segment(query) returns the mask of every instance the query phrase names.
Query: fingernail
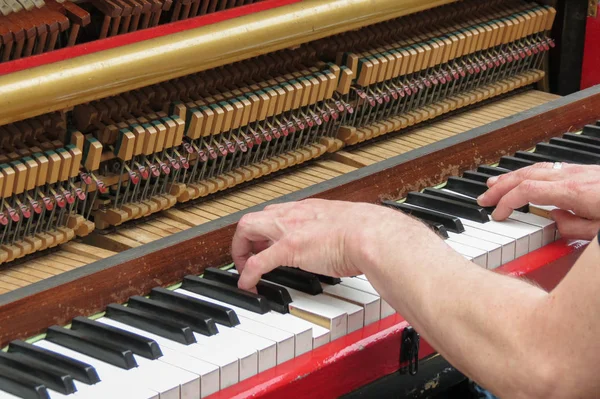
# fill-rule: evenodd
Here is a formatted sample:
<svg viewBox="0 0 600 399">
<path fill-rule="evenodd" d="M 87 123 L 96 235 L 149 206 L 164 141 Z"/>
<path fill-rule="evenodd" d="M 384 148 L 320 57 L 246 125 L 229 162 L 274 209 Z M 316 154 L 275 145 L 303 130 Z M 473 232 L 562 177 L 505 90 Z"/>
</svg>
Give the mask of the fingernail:
<svg viewBox="0 0 600 399">
<path fill-rule="evenodd" d="M 492 176 L 494 177 L 490 177 L 487 182 L 489 187 L 489 185 L 494 185 L 497 181 L 499 177 L 497 176 Z"/>
<path fill-rule="evenodd" d="M 481 204 L 481 202 L 485 197 L 485 193 L 483 194 L 481 194 L 477 199 L 478 204 L 482 205 Z"/>
</svg>

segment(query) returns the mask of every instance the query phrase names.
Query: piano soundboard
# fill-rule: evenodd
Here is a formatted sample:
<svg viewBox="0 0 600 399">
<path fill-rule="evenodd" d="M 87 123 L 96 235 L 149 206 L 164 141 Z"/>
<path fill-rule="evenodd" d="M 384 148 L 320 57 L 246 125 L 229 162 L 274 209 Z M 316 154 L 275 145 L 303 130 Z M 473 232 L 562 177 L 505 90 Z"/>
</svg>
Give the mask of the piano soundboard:
<svg viewBox="0 0 600 399">
<path fill-rule="evenodd" d="M 320 397 L 337 397 L 407 365 L 400 357 L 407 323 L 382 299 L 364 276 L 334 279 L 282 267 L 265 276 L 256 295 L 237 289 L 237 275 L 228 264 L 231 235 L 240 216 L 271 203 L 312 197 L 381 203 L 420 218 L 458 252 L 483 268 L 531 278 L 552 289 L 570 266 L 557 258 L 572 259 L 582 248 L 559 238 L 554 223 L 535 207 L 524 207 L 503 224 L 489 220 L 490 210 L 479 207 L 474 200 L 485 188 L 485 179 L 541 161 L 595 164 L 600 160 L 600 127 L 597 89 L 562 98 L 537 89 L 546 77 L 544 58 L 555 42 L 548 36 L 557 12 L 551 7 L 521 0 L 437 2 L 438 7 L 391 19 L 381 18 L 359 29 L 341 29 L 330 35 L 270 52 L 257 51 L 232 63 L 153 82 L 84 101 L 56 100 L 69 106 L 44 105 L 45 112 L 24 111 L 21 119 L 0 112 L 0 202 L 0 345 L 8 345 L 0 353 L 0 398 L 116 397 L 151 398 L 302 397 L 321 385 Z M 296 3 L 294 10 L 319 6 L 309 2 L 224 0 L 32 2 L 0 0 L 3 21 L 14 23 L 0 40 L 4 71 L 17 71 L 0 82 L 5 89 L 29 59 L 34 66 L 44 58 L 95 45 L 179 26 L 177 20 L 203 21 L 203 14 L 228 15 Z M 424 341 L 410 362 L 424 361 L 436 352 Z M 43 18 L 64 19 L 54 31 Z M 356 365 L 376 362 L 368 373 Z M 18 36 L 28 23 L 30 36 Z M 336 379 L 342 370 L 349 370 L 345 379 Z"/>
</svg>

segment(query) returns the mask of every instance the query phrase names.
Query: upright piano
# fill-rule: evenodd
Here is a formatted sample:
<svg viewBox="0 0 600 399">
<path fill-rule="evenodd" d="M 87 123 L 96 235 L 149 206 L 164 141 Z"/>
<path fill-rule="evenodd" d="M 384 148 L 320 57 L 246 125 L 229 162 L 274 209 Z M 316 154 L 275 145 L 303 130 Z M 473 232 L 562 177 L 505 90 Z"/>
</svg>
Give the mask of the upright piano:
<svg viewBox="0 0 600 399">
<path fill-rule="evenodd" d="M 526 1 L 380 0 L 95 0 L 76 2 L 52 0 L 0 0 L 0 349 L 0 398 L 121 397 L 133 398 L 359 397 L 365 386 L 383 378 L 394 378 L 398 394 L 420 398 L 463 379 L 376 291 L 364 276 L 334 279 L 281 266 L 263 278 L 255 295 L 237 289 L 236 271 L 231 268 L 230 247 L 237 220 L 270 204 L 314 198 L 380 203 L 414 215 L 435 230 L 455 250 L 481 267 L 534 281 L 551 290 L 568 271 L 587 243 L 562 239 L 543 208 L 532 206 L 517 210 L 506 223 L 495 222 L 473 201 L 484 189 L 487 178 L 539 162 L 600 163 L 600 93 L 598 86 L 562 98 L 544 91 L 548 52 L 556 45 L 550 33 L 557 13 L 551 6 Z"/>
</svg>

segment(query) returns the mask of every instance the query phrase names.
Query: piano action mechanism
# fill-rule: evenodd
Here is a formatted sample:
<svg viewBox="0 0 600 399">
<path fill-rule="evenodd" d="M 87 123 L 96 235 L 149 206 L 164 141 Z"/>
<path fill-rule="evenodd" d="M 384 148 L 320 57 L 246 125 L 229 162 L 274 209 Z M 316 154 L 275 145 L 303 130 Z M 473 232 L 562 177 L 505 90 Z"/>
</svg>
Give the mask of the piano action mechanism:
<svg viewBox="0 0 600 399">
<path fill-rule="evenodd" d="M 531 88 L 544 79 L 544 57 L 554 44 L 549 35 L 556 14 L 553 8 L 526 1 L 438 1 L 422 2 L 321 0 L 313 2 L 178 1 L 172 2 L 41 2 L 23 10 L 1 8 L 5 20 L 33 22 L 49 8 L 67 17 L 69 27 L 44 37 L 43 28 L 23 41 L 2 42 L 4 64 L 0 64 L 0 86 L 4 105 L 0 110 L 0 187 L 2 194 L 0 221 L 0 342 L 15 348 L 14 340 L 46 332 L 47 327 L 108 310 L 104 318 L 123 322 L 135 318 L 134 328 L 144 330 L 140 314 L 126 315 L 134 302 L 143 312 L 165 316 L 158 304 L 177 299 L 159 290 L 147 299 L 130 297 L 148 294 L 152 288 L 180 283 L 184 276 L 229 263 L 228 251 L 235 224 L 241 215 L 271 203 L 311 197 L 377 202 L 383 197 L 403 198 L 408 192 L 434 186 L 475 166 L 498 162 L 500 158 L 595 121 L 599 98 L 596 88 L 563 99 Z M 360 343 L 362 328 L 375 336 L 393 328 L 396 340 L 406 324 L 399 316 L 383 317 L 383 300 L 344 281 L 338 290 L 312 280 L 327 298 L 347 299 L 346 328 L 338 333 Z M 203 395 L 242 392 L 258 381 L 266 381 L 267 347 L 256 367 L 230 375 L 220 365 L 218 381 L 197 379 Z M 317 357 L 341 348 L 327 316 L 317 312 L 310 351 Z M 532 156 L 522 155 L 520 166 L 537 159 L 571 159 L 582 146 L 553 149 L 540 145 Z M 349 384 L 334 383 L 328 395 L 339 395 L 399 368 L 395 362 Z M 380 303 L 380 312 L 366 324 L 367 303 L 347 297 L 353 289 Z M 313 310 L 304 306 L 301 292 L 282 308 L 299 318 Z M 53 327 L 43 340 L 67 347 L 64 329 Z M 462 250 L 491 269 L 491 251 Z M 147 391 L 177 397 L 192 386 L 182 385 L 175 390 L 150 386 Z M 192 279 L 184 281 L 184 290 L 199 283 L 204 293 L 223 290 Z M 316 381 L 344 362 L 308 374 Z M 289 381 L 288 388 L 277 382 L 267 397 L 299 385 Z M 298 365 L 282 361 L 275 372 L 288 373 Z M 75 43 L 88 40 L 103 51 L 89 51 Z M 94 335 L 82 319 L 71 328 Z M 332 343 L 317 350 L 318 331 Z M 106 8 L 108 3 L 125 5 L 120 14 Z M 467 175 L 472 189 L 483 171 Z M 124 37 L 126 45 L 116 46 L 119 34 L 140 30 Z M 561 266 L 546 274 L 559 277 L 566 269 Z M 501 270 L 515 271 L 514 263 L 502 262 Z M 563 246 L 565 254 L 576 254 L 574 247 Z M 523 255 L 532 257 L 534 248 L 531 244 Z M 597 159 L 590 154 L 584 161 L 592 164 Z M 553 279 L 540 272 L 550 287 Z M 19 383 L 31 389 L 31 380 Z"/>
</svg>

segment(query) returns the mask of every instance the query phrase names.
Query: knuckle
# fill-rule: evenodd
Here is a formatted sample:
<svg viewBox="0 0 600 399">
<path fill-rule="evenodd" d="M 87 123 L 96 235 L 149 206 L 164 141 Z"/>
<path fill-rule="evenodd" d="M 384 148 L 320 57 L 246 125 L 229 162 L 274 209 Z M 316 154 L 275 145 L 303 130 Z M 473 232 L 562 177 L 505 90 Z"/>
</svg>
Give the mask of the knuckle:
<svg viewBox="0 0 600 399">
<path fill-rule="evenodd" d="M 581 194 L 582 190 L 582 187 L 579 181 L 568 179 L 570 180 L 567 180 L 563 181 L 563 186 L 562 188 L 567 191 L 570 195 L 577 195 Z"/>
<path fill-rule="evenodd" d="M 242 228 L 243 229 L 249 227 L 253 222 L 254 218 L 253 214 L 246 214 L 242 216 L 242 217 L 238 222 L 238 228 Z"/>
<path fill-rule="evenodd" d="M 519 184 L 519 190 L 525 193 L 530 192 L 536 189 L 537 187 L 537 182 L 534 180 L 525 180 Z"/>
</svg>

